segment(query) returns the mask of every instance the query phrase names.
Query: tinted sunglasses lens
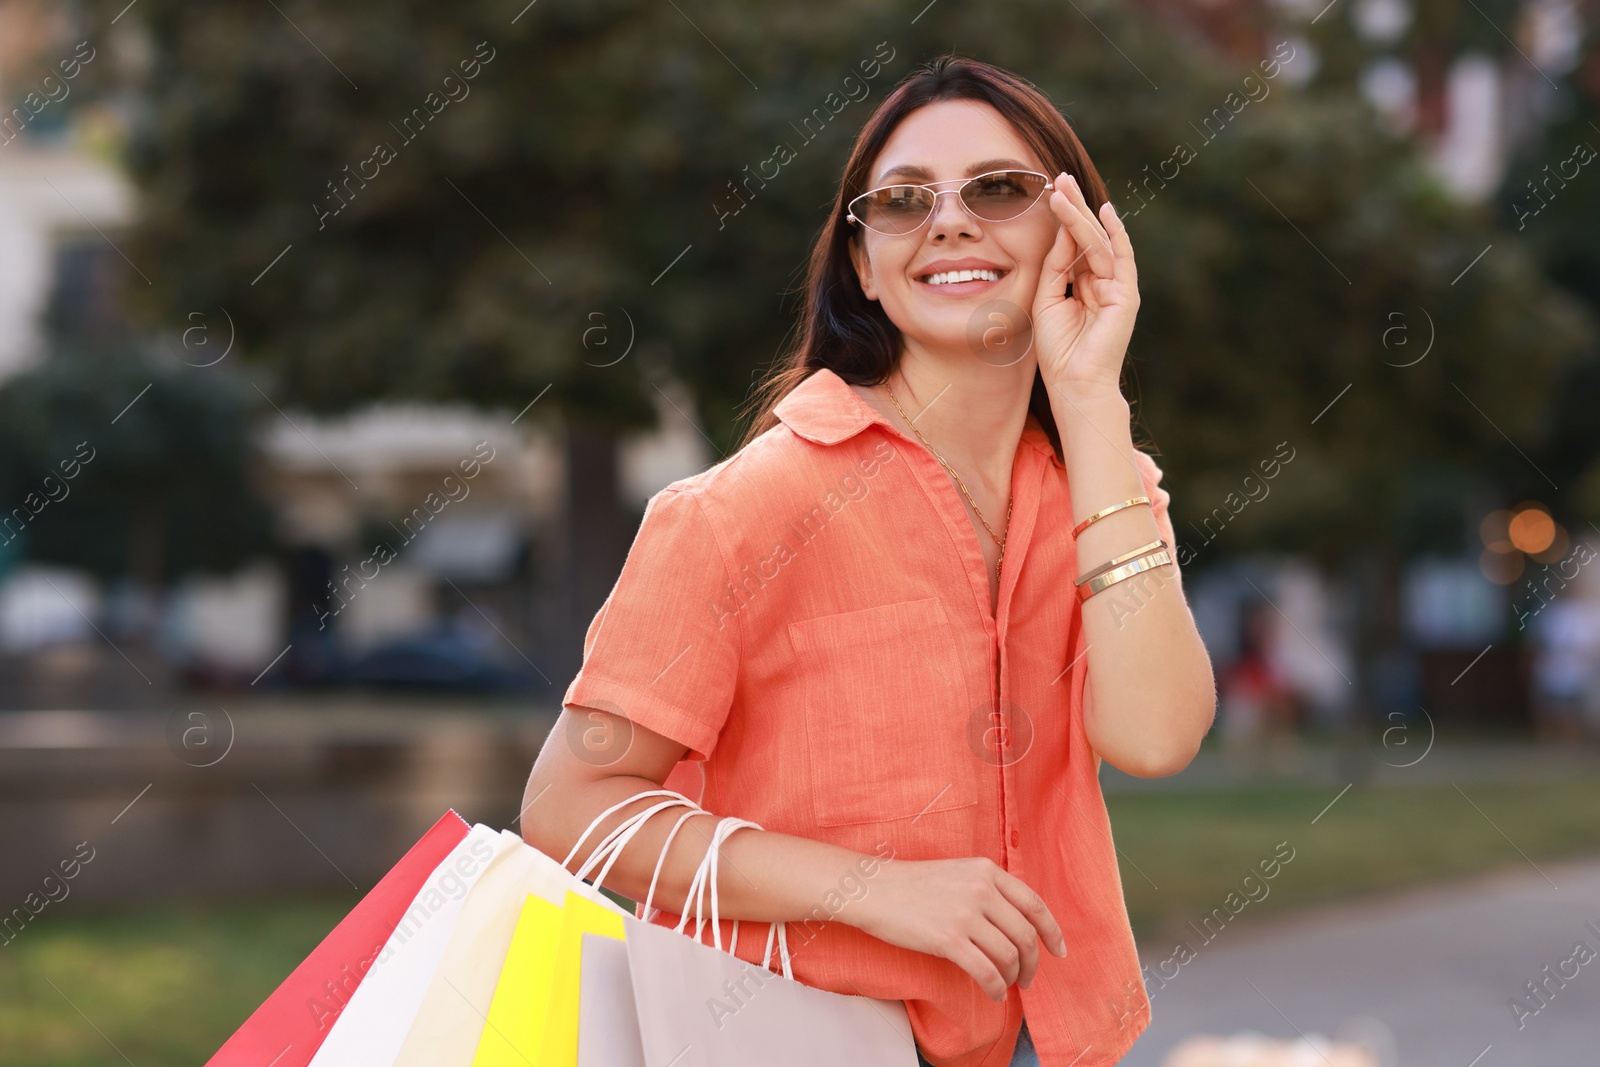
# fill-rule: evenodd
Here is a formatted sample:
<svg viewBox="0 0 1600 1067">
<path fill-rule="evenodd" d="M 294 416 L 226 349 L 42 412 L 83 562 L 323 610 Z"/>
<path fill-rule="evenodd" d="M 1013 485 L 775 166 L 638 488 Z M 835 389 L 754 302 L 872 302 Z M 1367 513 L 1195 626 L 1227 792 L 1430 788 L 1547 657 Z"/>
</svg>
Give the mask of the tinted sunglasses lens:
<svg viewBox="0 0 1600 1067">
<path fill-rule="evenodd" d="M 858 198 L 851 204 L 851 212 L 870 228 L 886 234 L 901 235 L 915 231 L 931 214 L 934 196 L 929 190 L 908 184 L 875 190 Z"/>
<path fill-rule="evenodd" d="M 961 194 L 964 203 L 976 217 L 989 221 L 1004 221 L 1017 217 L 1033 205 L 1042 196 L 1048 181 L 1041 175 L 1023 171 L 1005 171 L 976 177 L 962 187 Z"/>
</svg>

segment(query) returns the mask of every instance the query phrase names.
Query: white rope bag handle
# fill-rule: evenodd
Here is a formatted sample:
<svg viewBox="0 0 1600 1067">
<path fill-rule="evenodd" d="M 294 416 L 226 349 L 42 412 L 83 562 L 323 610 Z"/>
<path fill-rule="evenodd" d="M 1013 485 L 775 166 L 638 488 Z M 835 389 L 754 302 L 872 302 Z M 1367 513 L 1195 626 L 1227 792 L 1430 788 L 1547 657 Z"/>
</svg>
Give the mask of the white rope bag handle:
<svg viewBox="0 0 1600 1067">
<path fill-rule="evenodd" d="M 700 939 L 703 920 L 704 898 L 709 887 L 712 932 L 715 947 L 721 949 L 717 885 L 721 844 L 732 832 L 745 827 L 763 829 L 757 823 L 733 817 L 724 817 L 719 821 L 706 855 L 697 870 L 688 892 L 694 900 L 696 924 L 694 938 Z M 792 966 L 788 949 L 785 924 L 781 922 L 769 923 L 768 938 L 761 966 L 769 970 L 773 944 L 776 937 L 779 948 L 783 977 L 793 979 Z M 727 950 L 730 954 L 736 951 L 739 920 L 734 920 L 731 943 Z M 676 930 L 683 933 L 688 916 L 687 900 Z"/>
<path fill-rule="evenodd" d="M 590 855 L 574 873 L 581 879 L 587 878 L 603 860 L 606 865 L 595 878 L 594 887 L 598 889 L 615 861 L 632 838 L 651 816 L 666 808 L 684 806 L 700 810 L 693 801 L 679 793 L 665 789 L 641 792 L 612 805 L 597 815 L 576 841 L 562 863 L 563 868 L 569 866 L 577 855 L 583 844 L 607 817 L 637 800 L 660 795 L 669 799 L 627 817 L 598 844 Z"/>
<path fill-rule="evenodd" d="M 645 922 L 658 912 L 653 907 L 653 896 L 672 841 L 688 819 L 699 814 L 711 815 L 692 800 L 674 791 L 661 789 L 641 792 L 612 805 L 597 815 L 573 845 L 562 864 L 566 868 L 577 855 L 583 844 L 606 817 L 637 800 L 652 797 L 669 798 L 627 817 L 606 835 L 574 874 L 581 879 L 588 878 L 599 867 L 592 884 L 598 890 L 625 847 L 652 816 L 668 808 L 686 807 L 691 809 L 679 817 L 666 838 L 652 876 L 643 911 Z M 704 899 L 709 888 L 711 919 L 714 947 L 722 949 L 717 891 L 721 843 L 733 832 L 744 827 L 762 829 L 757 823 L 733 817 L 719 819 L 710 845 L 691 882 L 689 894 L 675 932 L 686 934 L 689 898 L 694 899 L 696 923 L 694 937 L 700 941 L 704 920 Z M 773 942 L 777 939 L 783 976 L 793 979 L 784 922 L 770 923 L 762 967 L 770 970 Z M 731 940 L 727 952 L 736 953 L 740 920 L 734 920 Z"/>
</svg>

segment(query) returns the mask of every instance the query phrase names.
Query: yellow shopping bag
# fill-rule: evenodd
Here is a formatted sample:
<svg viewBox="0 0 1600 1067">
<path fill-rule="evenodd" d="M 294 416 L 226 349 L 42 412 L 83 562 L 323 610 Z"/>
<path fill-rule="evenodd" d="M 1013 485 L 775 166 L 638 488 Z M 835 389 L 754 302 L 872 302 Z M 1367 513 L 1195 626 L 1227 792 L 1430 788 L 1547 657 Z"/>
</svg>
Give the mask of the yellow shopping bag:
<svg viewBox="0 0 1600 1067">
<path fill-rule="evenodd" d="M 535 1062 L 543 1028 L 543 1007 L 548 1003 L 563 909 L 535 895 L 528 895 L 521 910 L 473 1060 L 473 1067 L 509 1067 Z"/>
<path fill-rule="evenodd" d="M 583 933 L 593 933 L 619 940 L 624 940 L 624 917 L 617 912 L 602 907 L 575 893 L 569 892 L 564 905 L 556 954 L 554 978 L 545 1019 L 545 1031 L 535 1067 L 576 1067 L 579 1014 L 579 991 Z"/>
<path fill-rule="evenodd" d="M 576 1067 L 582 934 L 593 933 L 619 940 L 625 936 L 622 915 L 569 890 L 561 908 L 531 895 L 523 907 L 491 1005 L 472 1067 Z"/>
</svg>

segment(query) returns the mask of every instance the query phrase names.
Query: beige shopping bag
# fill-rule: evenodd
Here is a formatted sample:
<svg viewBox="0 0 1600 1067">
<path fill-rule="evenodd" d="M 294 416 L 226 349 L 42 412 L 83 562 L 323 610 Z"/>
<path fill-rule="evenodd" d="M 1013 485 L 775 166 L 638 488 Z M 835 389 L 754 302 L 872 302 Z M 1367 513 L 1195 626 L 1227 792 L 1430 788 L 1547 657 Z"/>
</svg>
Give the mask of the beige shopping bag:
<svg viewBox="0 0 1600 1067">
<path fill-rule="evenodd" d="M 670 929 L 626 916 L 623 945 L 635 1016 L 630 1027 L 627 995 L 616 987 L 622 961 L 602 944 L 584 944 L 586 975 L 581 967 L 577 1067 L 635 1067 L 640 1052 L 644 1067 L 814 1067 L 917 1067 L 916 1048 L 903 1002 L 845 995 L 810 987 L 793 980 L 783 923 L 770 925 L 762 967 L 734 956 L 740 924 L 733 923 L 733 944 L 722 952 L 717 885 L 721 844 L 732 832 L 758 824 L 733 817 L 719 818 L 706 853 L 695 874 L 677 928 Z M 705 901 L 709 896 L 713 946 L 701 943 Z M 655 886 L 667 851 L 664 846 L 642 914 L 650 916 Z M 783 975 L 765 969 L 776 943 Z M 694 934 L 686 935 L 691 901 L 695 915 Z M 680 817 L 676 830 L 699 809 Z M 650 816 L 642 813 L 630 834 Z M 640 1048 L 632 1047 L 635 1030 Z"/>
<path fill-rule="evenodd" d="M 630 919 L 626 921 L 625 948 L 646 1067 L 817 1067 L 917 1067 L 917 1054 L 904 1002 L 847 995 L 814 988 L 750 963 L 661 926 Z"/>
<path fill-rule="evenodd" d="M 581 960 L 577 1067 L 647 1067 L 629 971 L 626 942 L 600 935 L 583 934 Z"/>
</svg>

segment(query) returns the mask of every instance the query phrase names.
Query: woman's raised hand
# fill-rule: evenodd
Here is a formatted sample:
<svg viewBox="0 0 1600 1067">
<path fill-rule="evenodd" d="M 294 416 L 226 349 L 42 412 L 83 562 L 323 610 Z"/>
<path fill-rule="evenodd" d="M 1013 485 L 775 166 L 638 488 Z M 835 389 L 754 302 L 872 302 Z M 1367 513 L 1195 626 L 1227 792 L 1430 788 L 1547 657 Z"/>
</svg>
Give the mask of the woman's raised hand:
<svg viewBox="0 0 1600 1067">
<path fill-rule="evenodd" d="M 1054 244 L 1044 260 L 1032 314 L 1038 365 L 1043 381 L 1052 393 L 1063 392 L 1072 400 L 1120 394 L 1119 377 L 1140 301 L 1133 252 L 1125 225 L 1108 200 L 1096 218 L 1074 178 L 1064 172 L 1055 179 L 1047 202 L 1061 224 Z M 1069 282 L 1073 290 L 1070 297 L 1065 294 Z"/>
<path fill-rule="evenodd" d="M 841 914 L 842 919 L 885 942 L 951 960 L 968 973 L 994 1001 L 1004 1000 L 1009 985 L 1030 986 L 1038 967 L 1040 941 L 1054 955 L 1065 956 L 1066 948 L 1060 929 L 1037 892 L 986 857 L 920 861 L 895 860 L 886 864 L 865 897 Z"/>
</svg>

